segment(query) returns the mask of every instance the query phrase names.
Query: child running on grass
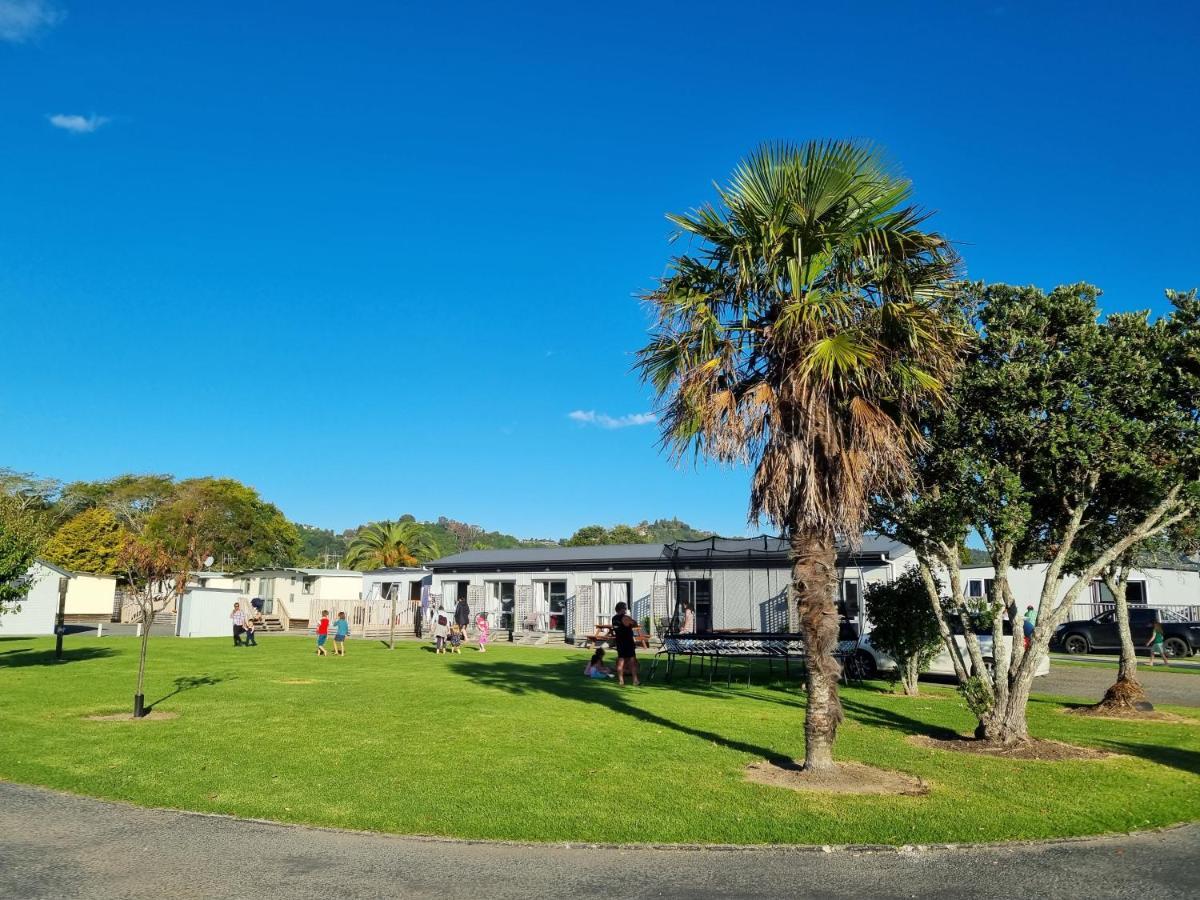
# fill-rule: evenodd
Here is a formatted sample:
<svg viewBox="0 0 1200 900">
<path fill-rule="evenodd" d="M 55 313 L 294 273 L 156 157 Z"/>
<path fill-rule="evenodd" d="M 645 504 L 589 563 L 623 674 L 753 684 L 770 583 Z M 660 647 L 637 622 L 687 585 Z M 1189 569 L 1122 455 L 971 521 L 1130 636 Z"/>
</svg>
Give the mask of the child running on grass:
<svg viewBox="0 0 1200 900">
<path fill-rule="evenodd" d="M 476 619 L 476 624 L 478 635 L 478 644 L 480 652 L 486 652 L 486 647 L 490 637 L 490 628 L 486 612 L 480 612 Z"/>
<path fill-rule="evenodd" d="M 451 624 L 450 637 L 451 652 L 461 654 L 461 645 L 463 641 L 463 628 L 457 623 Z"/>
<path fill-rule="evenodd" d="M 328 655 L 325 649 L 325 643 L 327 642 L 330 624 L 327 610 L 323 610 L 321 616 L 322 616 L 317 627 L 317 655 L 323 657 Z"/>
<path fill-rule="evenodd" d="M 336 656 L 345 656 L 345 640 L 348 635 L 349 629 L 349 625 L 344 612 L 339 612 L 338 617 L 335 623 L 335 632 L 334 639 Z"/>
</svg>

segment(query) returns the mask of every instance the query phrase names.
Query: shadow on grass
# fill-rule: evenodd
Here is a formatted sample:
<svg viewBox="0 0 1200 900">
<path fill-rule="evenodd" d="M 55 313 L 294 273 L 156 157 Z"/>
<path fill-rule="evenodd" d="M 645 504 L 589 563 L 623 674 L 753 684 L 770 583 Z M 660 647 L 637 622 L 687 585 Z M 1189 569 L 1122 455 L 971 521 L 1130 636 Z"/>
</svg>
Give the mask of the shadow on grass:
<svg viewBox="0 0 1200 900">
<path fill-rule="evenodd" d="M 451 660 L 452 668 L 475 683 L 502 690 L 515 695 L 543 693 L 559 698 L 602 707 L 650 725 L 671 730 L 739 752 L 780 763 L 788 761 L 788 757 L 775 750 L 732 739 L 716 733 L 676 722 L 630 704 L 628 693 L 634 691 L 657 690 L 672 690 L 672 687 L 642 688 L 620 687 L 614 682 L 601 682 L 583 677 L 581 660 L 574 659 L 551 665 L 533 665 L 507 661 L 473 658 L 468 656 Z"/>
<path fill-rule="evenodd" d="M 1174 768 L 1193 775 L 1200 774 L 1200 751 L 1168 746 L 1105 739 L 1097 743 L 1103 749 L 1138 757 L 1157 764 Z"/>
<path fill-rule="evenodd" d="M 65 648 L 61 660 L 55 658 L 54 649 L 35 651 L 29 648 L 21 648 L 0 652 L 0 668 L 13 668 L 35 666 L 50 666 L 110 657 L 116 654 L 112 649 L 101 647 Z"/>
<path fill-rule="evenodd" d="M 202 676 L 185 676 L 177 677 L 174 681 L 174 690 L 149 704 L 148 708 L 152 710 L 164 701 L 181 693 L 204 686 L 215 685 L 230 679 L 226 677 L 216 677 L 208 675 Z"/>
<path fill-rule="evenodd" d="M 909 734 L 918 734 L 940 740 L 952 740 L 961 737 L 959 733 L 948 727 L 930 723 L 895 710 L 881 708 L 860 702 L 841 694 L 841 702 L 847 714 L 853 714 L 854 720 L 862 724 L 879 726 Z"/>
</svg>

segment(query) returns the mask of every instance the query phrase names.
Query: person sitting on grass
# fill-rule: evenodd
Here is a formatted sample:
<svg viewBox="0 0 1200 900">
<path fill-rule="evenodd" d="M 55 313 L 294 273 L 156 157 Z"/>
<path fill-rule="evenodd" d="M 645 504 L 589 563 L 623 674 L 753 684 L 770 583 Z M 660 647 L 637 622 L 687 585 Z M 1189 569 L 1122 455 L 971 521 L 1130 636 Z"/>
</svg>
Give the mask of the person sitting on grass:
<svg viewBox="0 0 1200 900">
<path fill-rule="evenodd" d="M 597 648 L 590 661 L 586 667 L 584 673 L 586 677 L 597 679 L 611 678 L 613 675 L 611 668 L 603 664 L 605 652 L 603 648 Z"/>
<path fill-rule="evenodd" d="M 334 644 L 335 642 L 335 655 L 340 656 L 345 656 L 345 640 L 348 635 L 349 629 L 349 624 L 344 612 L 339 612 L 335 625 Z"/>
<path fill-rule="evenodd" d="M 317 655 L 322 657 L 327 656 L 325 645 L 327 641 L 330 626 L 328 610 L 323 610 L 317 628 Z"/>
</svg>

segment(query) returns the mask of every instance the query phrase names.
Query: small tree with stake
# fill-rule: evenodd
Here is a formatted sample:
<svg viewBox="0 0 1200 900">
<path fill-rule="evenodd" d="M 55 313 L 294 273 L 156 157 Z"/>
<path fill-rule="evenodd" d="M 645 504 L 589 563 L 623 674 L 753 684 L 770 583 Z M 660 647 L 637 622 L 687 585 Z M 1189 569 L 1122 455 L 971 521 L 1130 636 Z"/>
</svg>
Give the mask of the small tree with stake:
<svg viewBox="0 0 1200 900">
<path fill-rule="evenodd" d="M 871 644 L 897 661 L 899 678 L 905 695 L 914 696 L 918 695 L 918 675 L 936 654 L 941 642 L 937 619 L 927 599 L 926 586 L 921 573 L 916 567 L 910 567 L 893 582 L 872 584 L 865 593 L 867 616 L 872 623 Z"/>
<path fill-rule="evenodd" d="M 163 543 L 142 538 L 129 541 L 122 551 L 122 566 L 138 611 L 138 621 L 142 627 L 133 715 L 136 719 L 144 716 L 150 711 L 145 707 L 143 688 L 150 630 L 157 615 L 186 590 L 188 574 L 195 556 L 196 540 L 194 534 L 188 542 L 189 554 L 174 553 Z"/>
</svg>

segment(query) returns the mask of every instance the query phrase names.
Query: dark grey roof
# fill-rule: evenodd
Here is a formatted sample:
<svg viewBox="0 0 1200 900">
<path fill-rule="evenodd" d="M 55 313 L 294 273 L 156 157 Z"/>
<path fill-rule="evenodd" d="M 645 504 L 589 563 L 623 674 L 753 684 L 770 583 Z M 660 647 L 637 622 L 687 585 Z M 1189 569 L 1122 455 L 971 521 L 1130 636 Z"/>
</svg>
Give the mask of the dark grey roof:
<svg viewBox="0 0 1200 900">
<path fill-rule="evenodd" d="M 463 571 L 494 569 L 564 567 L 594 565 L 614 566 L 623 565 L 646 567 L 660 564 L 670 566 L 671 548 L 679 547 L 679 558 L 697 561 L 704 559 L 733 561 L 739 556 L 785 562 L 789 551 L 786 542 L 778 538 L 765 536 L 757 538 L 713 538 L 666 545 L 658 543 L 535 548 L 474 550 L 462 552 L 427 563 L 432 570 L 439 571 L 450 569 Z M 873 556 L 893 559 L 908 552 L 908 547 L 890 539 L 869 533 L 853 550 L 846 546 L 838 548 L 844 557 Z"/>
</svg>

